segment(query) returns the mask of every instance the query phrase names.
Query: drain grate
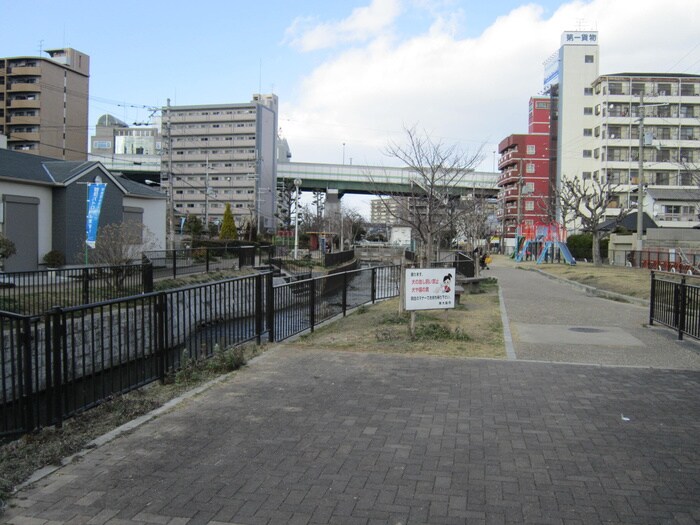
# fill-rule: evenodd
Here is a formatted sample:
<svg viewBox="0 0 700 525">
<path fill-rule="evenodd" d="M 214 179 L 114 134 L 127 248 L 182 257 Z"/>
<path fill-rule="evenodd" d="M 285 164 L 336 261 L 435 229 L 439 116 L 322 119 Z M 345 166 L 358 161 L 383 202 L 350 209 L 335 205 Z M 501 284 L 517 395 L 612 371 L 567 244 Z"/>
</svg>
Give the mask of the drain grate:
<svg viewBox="0 0 700 525">
<path fill-rule="evenodd" d="M 605 331 L 602 329 L 586 327 L 571 327 L 573 328 L 569 328 L 569 330 L 574 332 L 589 333 L 602 333 Z"/>
</svg>

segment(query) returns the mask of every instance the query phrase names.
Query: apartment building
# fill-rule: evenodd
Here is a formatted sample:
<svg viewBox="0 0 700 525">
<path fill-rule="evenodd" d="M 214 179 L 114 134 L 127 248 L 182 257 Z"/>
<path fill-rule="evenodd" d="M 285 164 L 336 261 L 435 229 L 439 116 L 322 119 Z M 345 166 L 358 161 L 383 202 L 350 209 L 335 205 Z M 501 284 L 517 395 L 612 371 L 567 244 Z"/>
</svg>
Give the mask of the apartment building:
<svg viewBox="0 0 700 525">
<path fill-rule="evenodd" d="M 116 173 L 122 173 L 132 179 L 143 183 L 158 182 L 161 169 L 162 142 L 160 117 L 156 119 L 153 125 L 139 125 L 131 126 L 110 114 L 105 114 L 98 119 L 95 132 L 90 141 L 90 152 L 89 159 L 100 162 L 109 170 Z"/>
<path fill-rule="evenodd" d="M 621 73 L 600 76 L 592 84 L 596 99 L 593 134 L 595 141 L 593 155 L 596 165 L 593 172 L 584 175 L 614 183 L 617 195 L 615 205 L 624 208 L 637 206 L 639 182 L 645 190 L 643 209 L 661 227 L 692 227 L 698 225 L 700 176 L 700 75 L 678 74 Z M 641 182 L 639 178 L 640 166 L 642 171 Z"/>
<path fill-rule="evenodd" d="M 501 141 L 498 150 L 500 156 L 498 165 L 500 173 L 498 184 L 499 191 L 498 198 L 497 216 L 506 251 L 514 248 L 516 229 L 521 223 L 534 224 L 547 221 L 552 215 L 550 173 L 549 133 L 550 129 L 550 97 L 531 97 L 529 103 L 528 134 L 513 134 Z"/>
<path fill-rule="evenodd" d="M 400 220 L 396 216 L 399 212 L 401 208 L 396 198 L 383 198 L 385 199 L 377 198 L 370 200 L 370 222 L 373 224 L 379 224 L 390 225 L 399 224 Z"/>
<path fill-rule="evenodd" d="M 89 69 L 89 56 L 72 48 L 46 50 L 49 58 L 27 56 L 6 58 L 0 58 L 0 135 L 7 135 L 7 149 L 64 160 L 87 160 Z"/>
<path fill-rule="evenodd" d="M 644 189 L 643 209 L 659 226 L 693 227 L 698 225 L 698 195 L 700 167 L 700 76 L 674 73 L 625 73 L 600 75 L 598 70 L 599 46 L 598 33 L 593 31 L 570 31 L 562 33 L 561 48 L 545 62 L 545 89 L 551 100 L 550 148 L 552 165 L 552 179 L 560 187 L 563 178 L 577 177 L 584 181 L 593 179 L 611 184 L 616 199 L 606 212 L 609 217 L 617 216 L 620 210 L 638 206 L 638 191 L 640 184 Z M 638 177 L 640 166 L 643 173 L 641 181 Z"/>
<path fill-rule="evenodd" d="M 278 109 L 277 95 L 254 95 L 250 103 L 163 107 L 162 114 L 163 152 L 161 166 L 161 186 L 171 198 L 169 212 L 177 218 L 195 215 L 208 224 L 222 221 L 226 203 L 230 203 L 237 227 L 253 224 L 261 232 L 275 230 Z"/>
</svg>

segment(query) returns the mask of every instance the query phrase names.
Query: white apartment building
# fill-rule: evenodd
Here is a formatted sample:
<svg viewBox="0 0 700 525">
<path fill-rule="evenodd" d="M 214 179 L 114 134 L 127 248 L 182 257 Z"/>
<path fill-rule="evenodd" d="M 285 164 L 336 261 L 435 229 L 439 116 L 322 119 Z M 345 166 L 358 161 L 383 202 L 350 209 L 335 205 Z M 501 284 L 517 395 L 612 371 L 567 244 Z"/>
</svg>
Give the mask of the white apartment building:
<svg viewBox="0 0 700 525">
<path fill-rule="evenodd" d="M 642 184 L 645 189 L 644 210 L 659 226 L 692 227 L 698 224 L 700 176 L 700 75 L 674 74 L 622 73 L 601 76 L 594 81 L 593 87 L 596 98 L 594 136 L 596 143 L 593 153 L 597 166 L 591 176 L 602 177 L 617 185 L 620 193 L 618 200 L 621 208 L 637 202 L 640 144 L 642 152 Z M 640 130 L 643 124 L 643 134 L 640 142 Z"/>
<path fill-rule="evenodd" d="M 594 112 L 596 104 L 592 85 L 599 74 L 599 57 L 598 34 L 594 31 L 570 31 L 562 33 L 560 49 L 545 62 L 545 89 L 548 89 L 552 98 L 551 114 L 552 124 L 550 131 L 553 139 L 550 145 L 550 153 L 556 160 L 556 183 L 559 188 L 564 178 L 583 177 L 593 172 L 596 168 L 596 160 L 592 154 L 595 147 L 595 139 L 593 135 L 596 119 Z"/>
<path fill-rule="evenodd" d="M 574 177 L 613 182 L 618 198 L 608 211 L 609 216 L 617 215 L 620 209 L 636 206 L 638 182 L 640 142 L 640 123 L 645 128 L 641 144 L 643 162 L 644 210 L 659 226 L 692 227 L 699 224 L 697 191 L 700 185 L 700 76 L 679 74 L 625 73 L 599 76 L 598 34 L 594 31 L 571 31 L 562 33 L 561 48 L 545 62 L 545 87 L 552 100 L 551 150 L 557 188 L 563 179 Z"/>
<path fill-rule="evenodd" d="M 254 95 L 250 103 L 185 106 L 167 106 L 162 109 L 163 153 L 161 167 L 161 186 L 171 198 L 170 205 L 176 226 L 183 217 L 195 215 L 207 223 L 222 221 L 226 203 L 230 203 L 237 227 L 244 227 L 246 223 L 254 224 L 260 232 L 275 229 L 277 152 L 278 100 L 276 95 Z"/>
</svg>

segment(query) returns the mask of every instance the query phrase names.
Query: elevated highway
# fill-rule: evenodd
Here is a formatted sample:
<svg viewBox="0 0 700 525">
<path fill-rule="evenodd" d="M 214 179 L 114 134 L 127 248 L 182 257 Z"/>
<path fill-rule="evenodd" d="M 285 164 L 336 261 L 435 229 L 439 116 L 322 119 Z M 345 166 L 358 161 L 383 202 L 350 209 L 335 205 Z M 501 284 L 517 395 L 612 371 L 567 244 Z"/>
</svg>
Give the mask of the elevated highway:
<svg viewBox="0 0 700 525">
<path fill-rule="evenodd" d="M 325 191 L 329 193 L 336 193 L 340 196 L 346 193 L 363 194 L 411 194 L 412 181 L 417 180 L 417 175 L 407 168 L 337 164 L 301 163 L 289 163 L 279 162 L 277 170 L 278 181 L 292 182 L 296 179 L 301 180 L 301 191 Z M 455 191 L 462 195 L 477 193 L 487 196 L 495 196 L 497 192 L 496 182 L 500 173 L 482 172 L 475 172 L 468 173 L 455 187 Z"/>
</svg>

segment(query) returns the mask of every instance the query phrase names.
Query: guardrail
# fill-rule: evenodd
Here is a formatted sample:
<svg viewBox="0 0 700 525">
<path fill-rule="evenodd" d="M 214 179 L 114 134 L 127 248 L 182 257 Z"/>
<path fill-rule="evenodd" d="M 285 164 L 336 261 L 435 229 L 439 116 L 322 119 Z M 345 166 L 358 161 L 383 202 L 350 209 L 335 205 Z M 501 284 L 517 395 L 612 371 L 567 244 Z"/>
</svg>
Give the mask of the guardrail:
<svg viewBox="0 0 700 525">
<path fill-rule="evenodd" d="M 278 341 L 307 330 L 312 330 L 319 324 L 356 306 L 399 295 L 400 266 L 387 266 L 345 272 L 273 286 L 273 276 L 270 272 L 188 287 L 66 308 L 56 307 L 39 316 L 26 316 L 0 311 L 0 435 L 16 435 L 49 425 L 60 425 L 63 420 L 116 394 L 130 391 L 157 380 L 179 369 L 185 359 L 209 358 L 217 345 L 224 348 L 253 340 L 260 342 L 265 335 L 271 341 Z"/>
<path fill-rule="evenodd" d="M 700 340 L 700 278 L 676 273 L 651 271 L 651 280 L 650 307 L 649 321 L 651 326 L 656 322 L 669 327 L 677 331 L 678 339 L 682 341 L 684 334 Z"/>
</svg>

